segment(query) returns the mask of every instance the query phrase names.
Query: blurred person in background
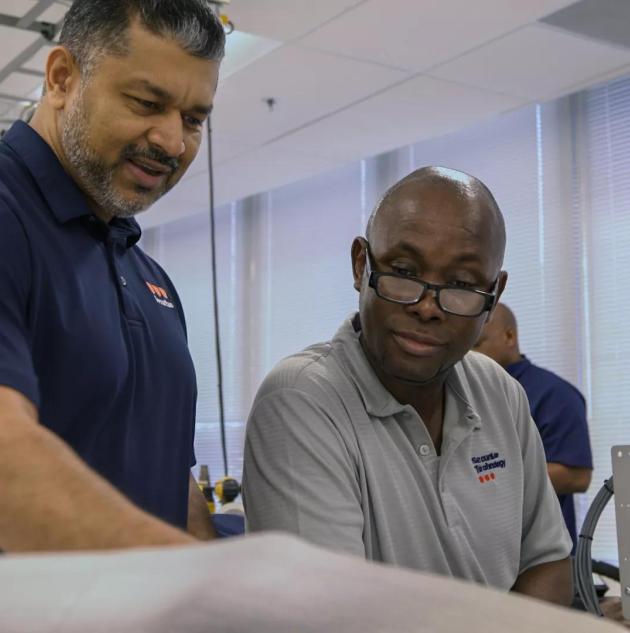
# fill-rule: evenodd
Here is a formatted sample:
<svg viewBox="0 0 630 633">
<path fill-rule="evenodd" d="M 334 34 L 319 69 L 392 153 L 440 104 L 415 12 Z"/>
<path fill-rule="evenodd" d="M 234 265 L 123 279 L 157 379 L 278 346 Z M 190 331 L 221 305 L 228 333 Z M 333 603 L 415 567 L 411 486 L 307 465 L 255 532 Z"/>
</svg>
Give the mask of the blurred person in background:
<svg viewBox="0 0 630 633">
<path fill-rule="evenodd" d="M 548 473 L 558 497 L 567 528 L 572 538 L 574 552 L 576 544 L 576 521 L 573 494 L 585 492 L 590 484 L 592 471 L 592 457 L 586 415 L 585 401 L 581 393 L 571 384 L 556 374 L 535 365 L 520 351 L 517 322 L 513 312 L 507 305 L 500 303 L 483 329 L 474 349 L 487 355 L 504 367 L 507 372 L 521 383 L 528 397 L 532 417 L 540 433 L 545 451 Z"/>
</svg>

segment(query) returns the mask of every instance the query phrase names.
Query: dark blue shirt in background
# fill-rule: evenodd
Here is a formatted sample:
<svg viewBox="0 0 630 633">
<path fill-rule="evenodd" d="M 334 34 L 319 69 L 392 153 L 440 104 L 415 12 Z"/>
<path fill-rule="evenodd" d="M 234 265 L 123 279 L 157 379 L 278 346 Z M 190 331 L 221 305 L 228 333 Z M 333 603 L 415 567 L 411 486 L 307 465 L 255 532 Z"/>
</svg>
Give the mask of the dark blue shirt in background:
<svg viewBox="0 0 630 633">
<path fill-rule="evenodd" d="M 183 312 L 174 287 L 164 271 L 137 246 L 141 230 L 133 219 L 114 219 L 108 226 L 92 214 L 85 198 L 43 139 L 27 125 L 18 121 L 0 141 L 0 383 L 21 392 L 38 407 L 41 423 L 58 435 L 90 465 L 139 506 L 174 525 L 186 527 L 189 472 L 194 462 L 193 444 L 196 394 L 195 374 L 187 345 Z"/>
<path fill-rule="evenodd" d="M 592 468 L 592 457 L 587 425 L 585 401 L 580 392 L 572 385 L 554 373 L 533 364 L 524 356 L 519 362 L 510 365 L 505 369 L 521 383 L 528 397 L 532 417 L 539 430 L 544 447 L 547 462 L 559 463 L 569 467 Z M 576 540 L 576 522 L 573 495 L 558 495 L 563 515 L 575 548 Z"/>
</svg>

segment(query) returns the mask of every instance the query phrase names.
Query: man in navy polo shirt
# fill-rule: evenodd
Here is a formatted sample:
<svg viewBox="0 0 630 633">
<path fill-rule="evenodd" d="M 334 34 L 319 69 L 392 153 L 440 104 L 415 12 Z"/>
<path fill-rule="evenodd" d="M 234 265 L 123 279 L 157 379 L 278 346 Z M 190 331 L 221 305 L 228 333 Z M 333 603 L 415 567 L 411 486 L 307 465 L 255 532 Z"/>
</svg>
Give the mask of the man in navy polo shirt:
<svg viewBox="0 0 630 633">
<path fill-rule="evenodd" d="M 77 0 L 69 11 L 57 46 L 51 50 L 46 65 L 44 94 L 30 125 L 18 121 L 0 141 L 0 485 L 0 549 L 12 551 L 108 548 L 183 543 L 214 536 L 205 503 L 192 477 L 196 380 L 187 344 L 183 312 L 176 291 L 165 272 L 137 246 L 141 231 L 133 216 L 147 208 L 178 182 L 199 150 L 203 124 L 212 106 L 224 44 L 222 25 L 203 0 Z"/>
<path fill-rule="evenodd" d="M 559 499 L 563 515 L 575 549 L 576 539 L 576 522 L 573 493 L 585 492 L 590 484 L 592 469 L 592 458 L 586 418 L 586 408 L 584 398 L 574 386 L 552 372 L 534 365 L 520 353 L 516 319 L 512 311 L 504 304 L 498 304 L 494 314 L 485 326 L 474 349 L 488 355 L 505 368 L 525 389 L 530 405 L 531 414 L 540 432 L 545 451 L 549 476 Z"/>
</svg>

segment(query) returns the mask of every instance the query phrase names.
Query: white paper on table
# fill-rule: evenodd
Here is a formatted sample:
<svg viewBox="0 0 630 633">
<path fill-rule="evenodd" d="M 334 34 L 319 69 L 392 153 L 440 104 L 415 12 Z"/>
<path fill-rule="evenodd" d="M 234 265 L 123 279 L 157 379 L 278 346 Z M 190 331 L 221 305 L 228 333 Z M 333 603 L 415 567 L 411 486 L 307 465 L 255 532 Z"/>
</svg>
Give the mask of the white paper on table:
<svg viewBox="0 0 630 633">
<path fill-rule="evenodd" d="M 288 535 L 268 534 L 229 539 L 197 546 L 90 553 L 0 556 L 0 632 L 5 633 L 228 633 L 243 632 L 268 633 L 366 633 L 371 632 L 476 633 L 617 633 L 618 626 L 581 613 L 451 579 L 408 571 L 321 549 Z"/>
</svg>

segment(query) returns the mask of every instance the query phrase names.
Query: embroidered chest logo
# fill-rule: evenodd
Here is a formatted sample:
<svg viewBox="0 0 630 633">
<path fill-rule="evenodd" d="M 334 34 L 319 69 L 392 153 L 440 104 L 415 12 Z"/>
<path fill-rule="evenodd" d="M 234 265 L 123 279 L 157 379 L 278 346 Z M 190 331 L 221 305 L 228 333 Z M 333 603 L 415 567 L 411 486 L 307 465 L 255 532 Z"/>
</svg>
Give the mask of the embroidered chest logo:
<svg viewBox="0 0 630 633">
<path fill-rule="evenodd" d="M 152 294 L 156 302 L 162 306 L 167 308 L 174 309 L 174 305 L 170 299 L 165 289 L 149 282 L 145 282 L 148 288 Z"/>
<path fill-rule="evenodd" d="M 486 454 L 478 456 L 473 456 L 471 460 L 479 481 L 482 484 L 493 481 L 497 478 L 497 471 L 506 468 L 506 460 L 502 458 L 498 452 L 491 452 Z"/>
</svg>

